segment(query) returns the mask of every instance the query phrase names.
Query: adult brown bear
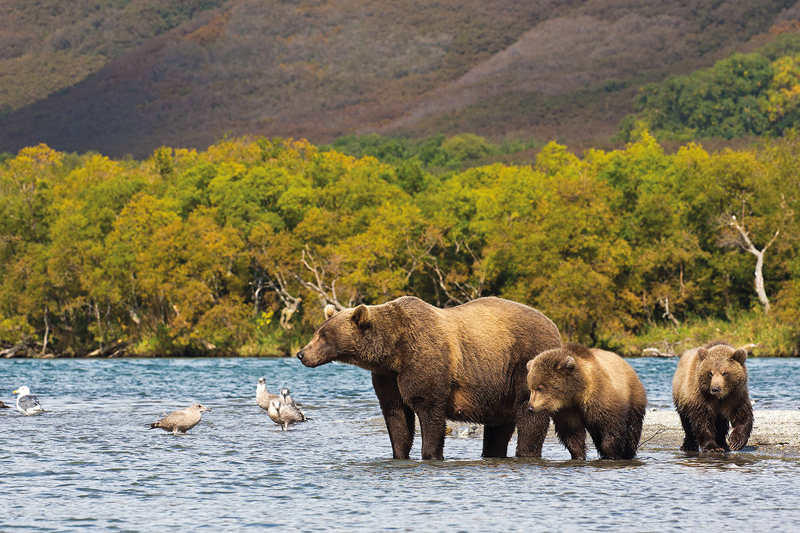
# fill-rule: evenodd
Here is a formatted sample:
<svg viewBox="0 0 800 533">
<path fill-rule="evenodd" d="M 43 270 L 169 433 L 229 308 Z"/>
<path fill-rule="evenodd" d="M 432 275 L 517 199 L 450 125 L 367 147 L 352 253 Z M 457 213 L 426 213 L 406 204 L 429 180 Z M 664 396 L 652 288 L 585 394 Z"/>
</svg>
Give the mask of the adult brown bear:
<svg viewBox="0 0 800 533">
<path fill-rule="evenodd" d="M 439 309 L 415 297 L 402 297 L 384 304 L 373 306 L 362 305 L 336 313 L 332 306 L 325 307 L 326 321 L 318 328 L 309 344 L 296 354 L 305 366 L 314 367 L 333 361 L 351 364 L 371 371 L 373 384 L 386 422 L 395 459 L 407 459 L 414 438 L 415 414 L 419 419 L 422 436 L 422 459 L 442 459 L 447 419 L 484 424 L 483 457 L 505 457 L 515 426 L 518 432 L 517 456 L 540 457 L 549 422 L 547 415 L 533 413 L 528 409 L 527 362 L 542 351 L 561 346 L 560 334 L 553 322 L 537 310 L 521 304 L 494 297 L 482 298 L 449 309 Z"/>
<path fill-rule="evenodd" d="M 703 347 L 685 352 L 681 357 L 673 379 L 673 399 L 685 433 L 685 438 L 681 450 L 694 451 L 698 450 L 718 452 L 741 449 L 746 445 L 753 427 L 753 413 L 748 390 L 748 376 L 745 364 L 747 353 L 742 349 L 736 349 L 724 342 L 716 341 Z M 729 443 L 727 439 L 729 423 L 732 428 Z"/>
</svg>

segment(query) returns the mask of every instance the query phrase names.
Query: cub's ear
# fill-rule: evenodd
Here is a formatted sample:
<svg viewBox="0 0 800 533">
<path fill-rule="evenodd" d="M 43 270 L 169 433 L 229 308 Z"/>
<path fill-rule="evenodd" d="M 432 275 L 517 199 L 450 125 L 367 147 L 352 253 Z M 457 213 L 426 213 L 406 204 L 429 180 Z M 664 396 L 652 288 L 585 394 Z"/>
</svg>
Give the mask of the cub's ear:
<svg viewBox="0 0 800 533">
<path fill-rule="evenodd" d="M 329 304 L 325 306 L 324 311 L 325 318 L 326 320 L 330 318 L 336 314 L 337 312 L 335 306 L 331 304 Z"/>
<path fill-rule="evenodd" d="M 705 360 L 708 356 L 710 352 L 706 349 L 701 347 L 697 349 L 697 352 L 698 360 L 701 361 Z"/>
<path fill-rule="evenodd" d="M 576 367 L 576 362 L 573 356 L 569 356 L 562 362 L 561 367 L 567 370 L 572 370 Z"/>
<path fill-rule="evenodd" d="M 532 359 L 530 360 L 529 360 L 526 366 L 528 372 L 529 374 L 533 366 L 534 360 Z"/>
<path fill-rule="evenodd" d="M 731 359 L 743 365 L 744 365 L 745 361 L 747 357 L 747 353 L 745 349 L 739 348 L 731 355 Z"/>
<path fill-rule="evenodd" d="M 352 314 L 351 319 L 359 328 L 365 328 L 369 326 L 370 322 L 370 314 L 369 310 L 367 306 L 362 304 L 357 307 Z"/>
</svg>

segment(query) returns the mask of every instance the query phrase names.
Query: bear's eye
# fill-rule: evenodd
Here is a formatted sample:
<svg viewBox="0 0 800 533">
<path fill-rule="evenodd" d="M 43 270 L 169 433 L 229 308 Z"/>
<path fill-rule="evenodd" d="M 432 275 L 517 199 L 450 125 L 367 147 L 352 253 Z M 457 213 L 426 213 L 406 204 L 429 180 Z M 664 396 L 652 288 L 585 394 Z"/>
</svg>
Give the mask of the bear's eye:
<svg viewBox="0 0 800 533">
<path fill-rule="evenodd" d="M 537 392 L 542 392 L 543 390 L 543 386 L 540 385 L 535 388 L 536 393 Z"/>
<path fill-rule="evenodd" d="M 729 373 L 725 371 L 726 372 L 722 372 L 722 376 L 725 376 Z"/>
<path fill-rule="evenodd" d="M 713 371 L 709 371 L 708 374 L 710 377 L 713 376 Z"/>
</svg>

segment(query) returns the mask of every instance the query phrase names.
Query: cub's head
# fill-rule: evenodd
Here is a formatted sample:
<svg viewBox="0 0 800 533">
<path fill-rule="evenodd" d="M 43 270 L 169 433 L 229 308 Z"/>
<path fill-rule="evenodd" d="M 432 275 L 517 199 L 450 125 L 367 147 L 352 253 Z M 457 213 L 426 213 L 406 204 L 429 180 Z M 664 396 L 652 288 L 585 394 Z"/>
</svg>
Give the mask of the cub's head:
<svg viewBox="0 0 800 533">
<path fill-rule="evenodd" d="M 531 391 L 529 402 L 530 407 L 535 411 L 550 414 L 572 405 L 579 392 L 580 384 L 580 375 L 574 355 L 569 349 L 563 348 L 546 350 L 527 363 L 528 375 L 528 386 Z"/>
<path fill-rule="evenodd" d="M 745 362 L 747 355 L 746 351 L 742 349 L 737 350 L 725 343 L 713 343 L 697 350 L 697 356 L 699 361 L 698 370 L 698 378 L 700 389 L 705 393 L 723 399 L 747 384 L 747 372 L 745 366 Z"/>
<path fill-rule="evenodd" d="M 306 367 L 316 367 L 332 361 L 341 361 L 346 362 L 360 353 L 363 347 L 365 334 L 372 326 L 369 307 L 362 305 L 337 312 L 333 305 L 326 305 L 325 310 L 326 320 L 316 331 L 311 341 L 295 355 Z"/>
</svg>

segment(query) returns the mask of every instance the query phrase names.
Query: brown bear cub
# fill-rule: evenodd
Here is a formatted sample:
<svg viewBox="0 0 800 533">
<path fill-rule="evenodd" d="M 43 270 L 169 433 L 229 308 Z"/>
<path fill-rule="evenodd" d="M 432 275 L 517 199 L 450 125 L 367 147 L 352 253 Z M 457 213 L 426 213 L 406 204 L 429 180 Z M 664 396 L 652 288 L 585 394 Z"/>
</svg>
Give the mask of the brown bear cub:
<svg viewBox="0 0 800 533">
<path fill-rule="evenodd" d="M 326 321 L 318 328 L 310 342 L 296 355 L 306 367 L 314 367 L 333 361 L 351 364 L 371 371 L 373 386 L 384 416 L 395 458 L 407 460 L 414 436 L 416 415 L 419 419 L 422 440 L 421 459 L 442 459 L 447 419 L 484 424 L 483 457 L 505 457 L 512 433 L 518 430 L 516 455 L 540 457 L 549 422 L 548 416 L 529 412 L 526 363 L 542 351 L 561 346 L 560 335 L 554 323 L 537 310 L 521 304 L 498 298 L 480 298 L 452 308 L 439 309 L 415 297 L 402 297 L 384 304 L 372 306 L 363 305 L 338 312 L 331 306 L 325 307 Z"/>
<path fill-rule="evenodd" d="M 748 441 L 753 425 L 753 414 L 748 389 L 748 374 L 745 366 L 746 350 L 736 349 L 724 342 L 716 341 L 703 347 L 685 352 L 681 357 L 673 379 L 673 399 L 685 433 L 685 438 L 681 449 L 685 451 L 707 451 L 718 452 L 742 449 Z M 729 424 L 732 428 L 729 441 L 727 439 Z"/>
<path fill-rule="evenodd" d="M 534 411 L 552 416 L 556 435 L 574 459 L 586 459 L 586 431 L 591 436 L 601 459 L 631 459 L 635 457 L 639 443 L 647 402 L 645 389 L 632 367 L 617 354 L 597 349 L 591 349 L 575 344 L 565 344 L 562 348 L 547 350 L 528 363 L 528 384 L 530 391 L 530 406 Z"/>
</svg>

